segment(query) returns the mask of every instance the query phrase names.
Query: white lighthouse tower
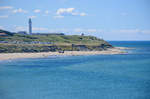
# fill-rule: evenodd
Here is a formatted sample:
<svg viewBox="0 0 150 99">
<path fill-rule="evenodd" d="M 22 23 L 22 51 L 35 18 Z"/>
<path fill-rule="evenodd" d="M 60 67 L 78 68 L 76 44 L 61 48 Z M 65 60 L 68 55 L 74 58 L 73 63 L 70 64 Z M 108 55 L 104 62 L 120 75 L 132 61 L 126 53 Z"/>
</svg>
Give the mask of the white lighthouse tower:
<svg viewBox="0 0 150 99">
<path fill-rule="evenodd" d="M 29 20 L 29 34 L 32 34 L 32 22 L 30 17 Z"/>
</svg>

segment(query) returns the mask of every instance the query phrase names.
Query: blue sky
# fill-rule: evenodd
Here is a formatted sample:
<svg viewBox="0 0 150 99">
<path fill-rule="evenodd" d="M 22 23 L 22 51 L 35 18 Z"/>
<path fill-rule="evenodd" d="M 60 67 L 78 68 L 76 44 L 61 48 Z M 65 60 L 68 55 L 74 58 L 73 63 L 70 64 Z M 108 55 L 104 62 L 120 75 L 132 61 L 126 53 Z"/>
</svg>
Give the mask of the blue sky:
<svg viewBox="0 0 150 99">
<path fill-rule="evenodd" d="M 33 32 L 63 32 L 66 34 L 79 34 L 84 33 L 87 35 L 93 35 L 102 38 L 106 40 L 150 40 L 150 0 L 0 0 L 0 28 L 3 29 L 11 31 L 21 31 L 23 30 L 28 31 L 28 19 L 32 17 L 33 27 Z"/>
</svg>

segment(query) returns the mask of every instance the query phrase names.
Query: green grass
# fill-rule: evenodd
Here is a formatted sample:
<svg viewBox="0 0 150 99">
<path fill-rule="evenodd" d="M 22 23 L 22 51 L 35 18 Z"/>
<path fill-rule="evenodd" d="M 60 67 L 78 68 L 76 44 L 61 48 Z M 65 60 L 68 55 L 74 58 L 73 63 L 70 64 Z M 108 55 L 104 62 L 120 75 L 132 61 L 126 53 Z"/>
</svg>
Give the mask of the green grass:
<svg viewBox="0 0 150 99">
<path fill-rule="evenodd" d="M 88 36 L 70 35 L 29 35 L 13 34 L 15 35 L 5 36 L 0 37 L 0 41 L 4 41 L 11 42 L 15 41 L 24 42 L 30 42 L 34 41 L 45 42 L 50 42 L 53 44 L 6 44 L 0 44 L 0 53 L 5 53 L 22 52 L 42 52 L 51 51 L 68 50 L 72 50 L 72 44 L 76 45 L 77 46 L 73 49 L 76 50 L 102 50 L 102 47 L 100 46 L 104 45 L 105 48 L 110 47 L 112 47 L 109 43 L 103 40 L 93 36 Z M 82 45 L 84 46 L 79 46 Z"/>
<path fill-rule="evenodd" d="M 0 37 L 0 41 L 6 41 L 10 42 L 14 41 L 27 42 L 37 41 L 44 42 L 51 42 L 57 44 L 97 44 L 106 43 L 104 40 L 97 38 L 93 36 L 87 36 L 71 35 L 61 35 L 63 36 L 57 35 L 26 35 L 16 34 L 12 36 Z"/>
</svg>

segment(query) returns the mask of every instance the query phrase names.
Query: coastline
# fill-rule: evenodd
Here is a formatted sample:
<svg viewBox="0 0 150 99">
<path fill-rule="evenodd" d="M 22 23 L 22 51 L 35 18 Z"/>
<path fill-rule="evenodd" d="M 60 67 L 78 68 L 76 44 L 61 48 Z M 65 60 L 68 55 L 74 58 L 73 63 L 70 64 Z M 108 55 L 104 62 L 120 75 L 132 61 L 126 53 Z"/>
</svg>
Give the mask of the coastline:
<svg viewBox="0 0 150 99">
<path fill-rule="evenodd" d="M 100 51 L 65 51 L 64 53 L 54 52 L 47 52 L 31 53 L 0 53 L 0 61 L 5 60 L 19 59 L 22 58 L 42 58 L 50 56 L 70 56 L 85 55 L 105 55 L 120 54 L 126 54 L 126 52 L 122 50 L 128 49 L 130 48 L 122 47 L 113 47 L 115 48 L 110 48 L 106 50 Z"/>
</svg>

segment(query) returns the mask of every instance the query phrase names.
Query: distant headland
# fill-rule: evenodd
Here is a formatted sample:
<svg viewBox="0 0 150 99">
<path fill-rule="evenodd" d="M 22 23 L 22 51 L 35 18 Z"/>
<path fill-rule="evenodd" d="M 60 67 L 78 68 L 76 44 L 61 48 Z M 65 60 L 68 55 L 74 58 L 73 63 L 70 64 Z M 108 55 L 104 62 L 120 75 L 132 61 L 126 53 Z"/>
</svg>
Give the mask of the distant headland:
<svg viewBox="0 0 150 99">
<path fill-rule="evenodd" d="M 32 58 L 37 57 L 43 57 L 51 55 L 86 55 L 105 54 L 120 54 L 125 53 L 121 51 L 120 48 L 116 48 L 114 47 L 106 41 L 102 39 L 92 36 L 87 36 L 83 33 L 80 35 L 66 35 L 63 33 L 32 33 L 32 22 L 30 18 L 29 20 L 29 33 L 28 33 L 24 31 L 15 33 L 16 32 L 12 32 L 4 30 L 0 30 L 0 53 L 4 53 L 2 54 L 0 54 L 0 58 L 3 59 L 25 58 L 30 57 Z M 10 54 L 10 53 L 14 53 L 15 54 Z"/>
<path fill-rule="evenodd" d="M 32 35 L 32 34 L 29 35 L 16 33 L 12 33 L 8 31 L 2 30 L 0 30 L 0 53 L 9 53 L 26 52 L 45 52 L 54 51 L 52 52 L 59 51 L 96 51 L 107 50 L 105 49 L 110 48 L 114 47 L 107 42 L 102 39 L 96 38 L 98 37 L 91 36 L 77 35 L 66 35 L 61 33 L 57 34 L 58 33 L 44 34 L 40 34 L 42 33 Z"/>
<path fill-rule="evenodd" d="M 24 34 L 12 33 L 8 31 L 2 30 L 0 30 L 0 60 L 6 60 L 22 58 L 34 58 L 51 56 L 60 55 L 68 55 L 87 55 L 106 54 L 124 54 L 125 52 L 121 50 L 125 48 L 118 48 L 114 47 L 110 44 L 102 39 L 92 36 L 79 35 L 75 35 L 55 34 L 54 33 L 50 34 L 40 34 L 28 35 Z"/>
<path fill-rule="evenodd" d="M 57 51 L 61 52 L 68 51 L 97 51 L 106 50 L 107 48 L 111 48 L 114 47 L 107 42 L 102 39 L 92 36 L 85 36 L 83 32 L 81 35 L 66 35 L 63 33 L 33 33 L 32 30 L 32 22 L 31 18 L 29 18 L 28 25 L 29 28 L 28 33 L 26 31 L 12 32 L 4 30 L 0 30 L 0 53 L 10 53 L 29 52 L 46 52 L 53 51 L 53 52 Z"/>
</svg>

